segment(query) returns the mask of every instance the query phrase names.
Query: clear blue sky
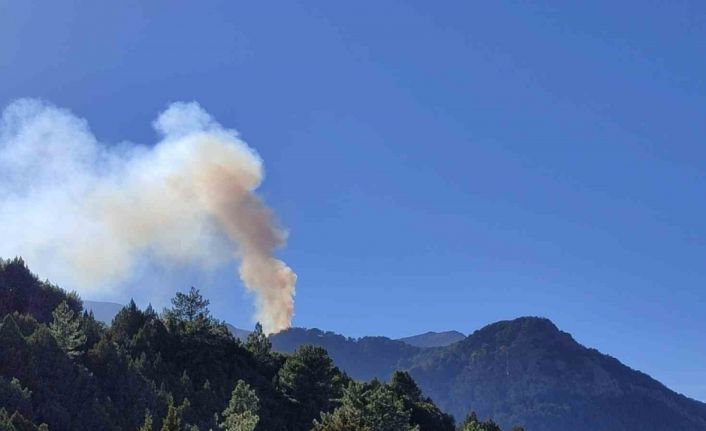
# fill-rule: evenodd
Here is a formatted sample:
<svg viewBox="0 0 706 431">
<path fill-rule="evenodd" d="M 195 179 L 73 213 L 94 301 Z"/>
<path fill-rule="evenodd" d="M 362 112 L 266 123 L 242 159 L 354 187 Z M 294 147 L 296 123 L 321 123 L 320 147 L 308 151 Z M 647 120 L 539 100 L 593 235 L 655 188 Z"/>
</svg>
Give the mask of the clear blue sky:
<svg viewBox="0 0 706 431">
<path fill-rule="evenodd" d="M 18 97 L 41 97 L 85 117 L 98 137 L 107 142 L 154 142 L 150 123 L 169 101 L 196 100 L 224 125 L 236 128 L 264 158 L 268 175 L 261 192 L 291 232 L 289 246 L 281 254 L 299 274 L 295 324 L 354 335 L 379 334 L 397 337 L 429 330 L 457 329 L 468 333 L 492 321 L 526 315 L 545 315 L 578 339 L 652 375 L 680 392 L 706 401 L 706 176 L 706 3 L 677 1 L 510 2 L 428 1 L 313 2 L 21 1 L 0 0 L 0 106 Z M 167 294 L 195 283 L 211 296 L 215 314 L 240 326 L 250 326 L 251 303 L 229 268 L 218 274 L 164 272 Z M 128 295 L 163 306 L 165 298 L 146 298 L 137 290 L 106 299 L 125 301 Z"/>
</svg>

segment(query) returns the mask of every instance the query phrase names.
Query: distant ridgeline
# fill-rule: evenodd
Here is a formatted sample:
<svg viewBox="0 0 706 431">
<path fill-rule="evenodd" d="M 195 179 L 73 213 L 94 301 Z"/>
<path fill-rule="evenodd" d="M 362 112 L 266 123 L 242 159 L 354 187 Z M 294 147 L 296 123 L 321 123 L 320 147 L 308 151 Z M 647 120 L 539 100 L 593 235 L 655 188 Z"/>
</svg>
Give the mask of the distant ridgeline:
<svg viewBox="0 0 706 431">
<path fill-rule="evenodd" d="M 502 428 L 521 423 L 529 431 L 559 431 L 706 430 L 706 404 L 675 393 L 647 375 L 629 368 L 613 358 L 582 346 L 547 319 L 532 317 L 494 323 L 482 328 L 463 340 L 444 347 L 432 348 L 413 347 L 401 341 L 381 337 L 347 338 L 340 335 L 315 329 L 294 328 L 271 337 L 274 350 L 290 352 L 302 345 L 316 345 L 325 348 L 336 364 L 350 376 L 357 379 L 388 379 L 395 370 L 405 370 L 411 375 L 425 394 L 444 410 L 461 419 L 471 407 L 482 418 L 492 417 Z"/>
<path fill-rule="evenodd" d="M 0 429 L 31 430 L 43 422 L 52 430 L 258 430 L 379 431 L 420 430 L 507 431 L 521 423 L 528 431 L 619 431 L 706 430 L 706 405 L 677 394 L 643 373 L 628 368 L 615 359 L 582 346 L 547 319 L 528 317 L 491 324 L 466 337 L 457 332 L 431 333 L 399 340 L 382 337 L 349 338 L 315 329 L 294 328 L 266 338 L 258 328 L 251 334 L 213 319 L 197 290 L 176 295 L 170 308 L 160 315 L 150 308 L 141 311 L 132 303 L 125 308 L 84 303 L 112 325 L 107 326 L 83 310 L 79 297 L 37 280 L 19 259 L 0 263 Z M 455 416 L 458 422 L 441 411 L 435 404 Z"/>
<path fill-rule="evenodd" d="M 109 326 L 97 320 L 92 313 L 84 311 L 81 299 L 36 278 L 20 259 L 0 262 L 0 431 L 134 430 L 189 431 L 202 430 L 261 431 L 455 431 L 454 419 L 437 408 L 419 389 L 407 372 L 392 373 L 388 383 L 355 381 L 339 370 L 322 347 L 301 346 L 292 354 L 273 353 L 270 342 L 258 325 L 245 343 L 234 338 L 225 324 L 210 317 L 207 302 L 196 289 L 175 295 L 171 307 L 159 315 L 150 307 L 142 311 L 132 302 L 117 313 Z M 459 426 L 464 430 L 498 431 L 499 427 L 492 421 L 480 421 L 472 413 Z"/>
</svg>

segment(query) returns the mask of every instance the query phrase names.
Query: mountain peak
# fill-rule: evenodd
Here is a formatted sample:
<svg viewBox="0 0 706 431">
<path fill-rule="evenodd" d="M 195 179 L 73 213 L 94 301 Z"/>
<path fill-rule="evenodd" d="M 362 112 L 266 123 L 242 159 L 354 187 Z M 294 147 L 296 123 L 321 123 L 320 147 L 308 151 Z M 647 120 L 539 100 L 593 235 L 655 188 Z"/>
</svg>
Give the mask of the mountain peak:
<svg viewBox="0 0 706 431">
<path fill-rule="evenodd" d="M 501 345 L 511 345 L 518 341 L 527 342 L 530 340 L 540 341 L 544 343 L 551 341 L 569 343 L 576 343 L 568 333 L 563 332 L 548 318 L 532 316 L 526 316 L 514 319 L 495 322 L 475 331 L 466 340 L 470 342 L 497 343 Z"/>
<path fill-rule="evenodd" d="M 538 331 L 555 332 L 560 332 L 557 326 L 548 318 L 539 316 L 522 316 L 514 319 L 498 321 L 487 325 L 475 332 L 483 331 L 487 329 L 492 329 L 496 330 L 500 328 L 510 328 L 516 330 Z"/>
</svg>

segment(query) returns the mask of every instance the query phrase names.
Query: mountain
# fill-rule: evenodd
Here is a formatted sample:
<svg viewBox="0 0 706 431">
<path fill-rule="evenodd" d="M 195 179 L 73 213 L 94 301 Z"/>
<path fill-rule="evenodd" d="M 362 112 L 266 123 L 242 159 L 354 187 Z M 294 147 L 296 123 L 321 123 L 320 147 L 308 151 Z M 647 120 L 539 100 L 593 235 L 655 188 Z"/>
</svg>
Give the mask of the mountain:
<svg viewBox="0 0 706 431">
<path fill-rule="evenodd" d="M 673 392 L 647 375 L 625 366 L 616 359 L 580 345 L 568 334 L 561 331 L 547 318 L 526 317 L 492 324 L 475 332 L 466 339 L 447 348 L 424 351 L 409 360 L 405 366 L 427 394 L 446 410 L 458 417 L 466 412 L 468 406 L 473 406 L 482 417 L 492 416 L 501 426 L 517 423 L 523 423 L 528 430 L 549 431 L 570 429 L 575 431 L 604 430 L 706 430 L 706 405 Z"/>
<path fill-rule="evenodd" d="M 426 395 L 430 396 L 441 408 L 461 419 L 472 406 L 481 418 L 493 418 L 504 428 L 523 423 L 528 431 L 593 431 L 597 429 L 611 431 L 679 429 L 685 431 L 706 430 L 706 405 L 673 392 L 647 375 L 623 365 L 616 359 L 579 344 L 568 334 L 561 331 L 549 320 L 534 316 L 491 324 L 466 337 L 457 332 L 427 333 L 398 340 L 381 337 L 366 337 L 355 339 L 317 329 L 292 328 L 269 337 L 276 352 L 291 353 L 304 344 L 324 347 L 337 365 L 358 381 L 376 378 L 387 381 L 397 368 L 409 371 Z M 109 322 L 121 307 L 120 304 L 84 301 L 85 307 L 94 311 L 96 318 Z M 245 339 L 250 332 L 227 325 L 236 338 Z"/>
<path fill-rule="evenodd" d="M 50 424 L 53 429 L 114 429 L 108 424 L 115 422 L 123 429 L 137 429 L 148 407 L 163 416 L 173 395 L 186 399 L 187 394 L 200 413 L 193 420 L 209 428 L 214 412 L 222 411 L 236 379 L 246 379 L 263 397 L 263 420 L 279 420 L 280 430 L 293 417 L 301 414 L 302 401 L 309 399 L 312 386 L 304 385 L 295 399 L 283 395 L 283 386 L 318 380 L 327 354 L 308 347 L 291 356 L 262 360 L 224 334 L 220 321 L 210 321 L 208 330 L 189 330 L 189 321 L 165 324 L 154 311 L 140 311 L 133 303 L 110 328 L 95 324 L 95 319 L 81 315 L 81 300 L 32 275 L 20 258 L 0 263 L 0 406 Z M 394 370 L 406 370 L 435 404 L 460 419 L 472 408 L 480 418 L 493 418 L 505 429 L 520 423 L 529 431 L 660 431 L 665 430 L 706 431 L 706 405 L 675 393 L 647 375 L 623 365 L 618 360 L 581 345 L 546 318 L 524 317 L 489 325 L 448 346 L 422 348 L 384 337 L 350 338 L 316 329 L 293 328 L 270 337 L 274 349 L 289 353 L 308 343 L 326 348 L 334 362 L 355 380 L 380 378 L 419 402 L 414 418 L 422 422 L 416 413 L 435 412 L 426 418 L 443 417 L 434 406 L 413 394 L 418 393 L 408 376 L 389 379 Z M 329 366 L 329 385 L 340 384 L 345 379 Z M 55 330 L 68 335 L 81 331 L 86 337 L 78 344 L 71 344 L 77 338 L 53 335 Z M 306 413 L 306 428 L 320 410 Z M 375 382 L 366 388 L 384 391 L 389 391 Z M 289 378 L 306 371 L 307 379 Z M 272 378 L 280 373 L 290 376 L 283 380 Z M 51 321 L 59 322 L 55 329 L 46 327 Z M 94 311 L 102 308 L 87 300 Z M 102 307 L 115 311 L 119 304 Z M 7 418 L 0 414 L 0 429 Z M 78 319 L 81 329 L 70 324 Z M 437 425 L 422 430 L 440 430 Z M 362 401 L 356 398 L 349 408 Z M 207 401 L 218 399 L 217 406 Z"/>
<path fill-rule="evenodd" d="M 88 311 L 92 311 L 96 319 L 108 325 L 112 322 L 112 320 L 115 316 L 123 307 L 123 305 L 117 303 L 109 302 L 92 301 L 84 300 L 83 303 L 84 309 Z"/>
<path fill-rule="evenodd" d="M 441 408 L 460 419 L 472 408 L 483 418 L 491 417 L 505 429 L 522 423 L 528 431 L 621 431 L 706 430 L 706 405 L 673 392 L 649 376 L 624 365 L 616 359 L 581 345 L 547 319 L 535 317 L 524 317 L 513 320 L 494 323 L 475 332 L 465 339 L 444 347 L 422 348 L 382 337 L 347 338 L 334 333 L 296 328 L 271 336 L 273 348 L 289 353 L 305 343 L 325 347 L 336 364 L 355 379 L 369 379 L 374 377 L 387 380 L 394 369 L 408 370 L 426 395 L 430 396 Z"/>
<path fill-rule="evenodd" d="M 335 366 L 324 349 L 305 345 L 293 355 L 273 355 L 269 350 L 270 343 L 259 333 L 246 347 L 229 335 L 223 322 L 209 317 L 208 302 L 196 288 L 181 296 L 167 315 L 161 317 L 150 307 L 143 311 L 133 302 L 121 309 L 109 325 L 100 324 L 91 313 L 85 313 L 80 298 L 36 277 L 20 258 L 0 260 L 0 431 L 72 431 L 158 429 L 167 430 L 229 429 L 281 431 L 343 430 L 377 430 L 454 431 L 454 420 L 422 395 L 414 380 L 406 373 L 396 373 L 389 383 L 352 381 Z"/>
<path fill-rule="evenodd" d="M 412 357 L 423 349 L 402 342 L 384 337 L 365 337 L 358 339 L 354 339 L 330 332 L 325 332 L 318 329 L 291 328 L 273 335 L 270 338 L 274 350 L 283 353 L 291 353 L 304 344 L 324 347 L 337 366 L 346 371 L 350 376 L 360 380 L 366 380 L 383 377 L 387 380 L 396 369 L 396 365 L 406 358 Z"/>
<path fill-rule="evenodd" d="M 248 337 L 251 333 L 253 331 L 250 331 L 238 328 L 226 322 L 226 326 L 230 332 L 235 338 L 240 340 L 242 342 L 246 342 Z"/>
<path fill-rule="evenodd" d="M 413 346 L 424 348 L 435 347 L 444 347 L 467 338 L 463 333 L 456 331 L 435 332 L 430 331 L 426 333 L 398 339 L 398 341 L 401 341 Z"/>
</svg>

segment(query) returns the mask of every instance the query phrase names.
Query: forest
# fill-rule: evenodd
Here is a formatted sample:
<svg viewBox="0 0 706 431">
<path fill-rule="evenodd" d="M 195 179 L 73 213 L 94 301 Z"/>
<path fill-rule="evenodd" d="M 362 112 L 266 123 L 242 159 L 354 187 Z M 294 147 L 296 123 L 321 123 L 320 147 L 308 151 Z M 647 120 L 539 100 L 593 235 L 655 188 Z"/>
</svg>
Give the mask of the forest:
<svg viewBox="0 0 706 431">
<path fill-rule="evenodd" d="M 337 368 L 323 347 L 304 345 L 291 354 L 274 353 L 270 340 L 258 324 L 245 343 L 233 337 L 224 323 L 210 315 L 208 300 L 195 288 L 175 294 L 170 306 L 159 313 L 150 306 L 142 310 L 132 301 L 117 314 L 110 325 L 104 325 L 83 309 L 80 297 L 36 277 L 21 258 L 0 261 L 0 431 L 63 430 L 129 430 L 320 431 L 500 431 L 500 427 L 491 420 L 479 420 L 472 411 L 458 424 L 425 396 L 407 372 L 396 371 L 387 382 L 354 380 Z"/>
</svg>

